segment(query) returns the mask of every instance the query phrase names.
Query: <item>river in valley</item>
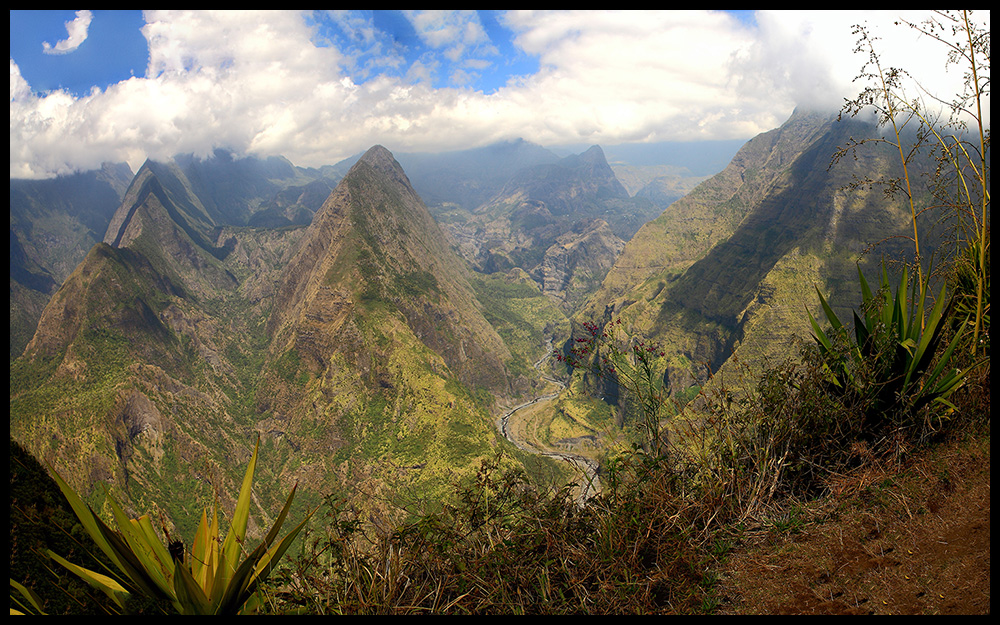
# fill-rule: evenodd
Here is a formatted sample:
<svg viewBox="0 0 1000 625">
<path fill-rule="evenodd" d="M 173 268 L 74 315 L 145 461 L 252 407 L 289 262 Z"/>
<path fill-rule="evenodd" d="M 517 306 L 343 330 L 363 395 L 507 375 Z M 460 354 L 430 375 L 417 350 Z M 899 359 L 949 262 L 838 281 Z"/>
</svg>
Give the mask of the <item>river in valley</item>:
<svg viewBox="0 0 1000 625">
<path fill-rule="evenodd" d="M 565 386 L 563 382 L 542 373 L 542 379 L 551 385 L 555 385 L 558 390 L 537 396 L 508 410 L 498 421 L 498 427 L 503 436 L 513 444 L 523 451 L 537 455 L 550 457 L 564 461 L 574 466 L 581 476 L 578 485 L 580 490 L 576 501 L 581 505 L 600 492 L 600 482 L 597 474 L 599 466 L 595 460 L 578 454 L 541 448 L 517 437 L 511 425 L 511 420 L 530 412 L 535 412 L 543 409 L 556 400 Z M 554 350 L 551 340 L 547 343 L 547 353 L 533 365 L 540 373 L 542 365 L 552 356 Z"/>
</svg>

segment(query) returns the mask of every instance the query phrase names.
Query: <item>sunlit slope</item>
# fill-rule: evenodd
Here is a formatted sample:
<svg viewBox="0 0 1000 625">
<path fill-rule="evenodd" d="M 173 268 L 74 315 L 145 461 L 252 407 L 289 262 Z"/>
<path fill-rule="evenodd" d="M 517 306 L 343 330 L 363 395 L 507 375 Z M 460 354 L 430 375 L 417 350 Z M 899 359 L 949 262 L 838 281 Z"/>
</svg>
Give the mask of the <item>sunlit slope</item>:
<svg viewBox="0 0 1000 625">
<path fill-rule="evenodd" d="M 575 319 L 605 321 L 620 315 L 634 332 L 663 346 L 667 381 L 673 392 L 681 392 L 725 368 L 735 350 L 752 362 L 791 354 L 793 334 L 808 338 L 807 306 L 816 309 L 815 287 L 819 287 L 838 307 L 854 306 L 860 299 L 856 284 L 857 262 L 870 266 L 873 256 L 864 254 L 872 244 L 889 240 L 877 248 L 877 254 L 892 257 L 908 246 L 905 240 L 890 238 L 906 232 L 909 216 L 900 198 L 887 197 L 880 189 L 847 188 L 854 180 L 896 176 L 899 162 L 890 153 L 871 148 L 834 164 L 836 150 L 875 131 L 871 126 L 853 121 L 837 122 L 834 117 L 797 111 L 782 127 L 749 140 L 724 171 L 706 181 L 642 228 L 627 244 L 601 287 Z"/>
</svg>

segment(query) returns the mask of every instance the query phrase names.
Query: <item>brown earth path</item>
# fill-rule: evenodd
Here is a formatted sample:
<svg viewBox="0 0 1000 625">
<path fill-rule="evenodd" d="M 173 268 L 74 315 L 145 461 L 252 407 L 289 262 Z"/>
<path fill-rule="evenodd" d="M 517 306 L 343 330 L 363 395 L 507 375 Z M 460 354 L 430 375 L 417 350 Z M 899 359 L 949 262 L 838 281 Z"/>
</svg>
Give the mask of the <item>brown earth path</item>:
<svg viewBox="0 0 1000 625">
<path fill-rule="evenodd" d="M 804 504 L 770 527 L 747 533 L 747 537 L 723 562 L 716 594 L 720 614 L 990 614 L 990 453 L 988 428 L 984 435 L 942 445 L 917 455 L 903 467 L 867 469 L 836 481 L 832 495 L 822 501 Z"/>
</svg>

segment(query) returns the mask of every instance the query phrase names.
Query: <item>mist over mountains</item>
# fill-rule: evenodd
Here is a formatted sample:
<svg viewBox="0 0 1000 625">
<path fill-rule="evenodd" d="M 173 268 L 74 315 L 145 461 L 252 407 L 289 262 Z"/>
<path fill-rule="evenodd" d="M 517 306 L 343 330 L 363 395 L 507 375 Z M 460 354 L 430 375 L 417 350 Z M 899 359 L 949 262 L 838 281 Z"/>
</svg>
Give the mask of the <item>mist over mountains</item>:
<svg viewBox="0 0 1000 625">
<path fill-rule="evenodd" d="M 906 213 L 876 192 L 849 194 L 842 188 L 856 174 L 892 173 L 892 161 L 877 153 L 830 168 L 835 149 L 873 128 L 799 110 L 783 126 L 746 142 L 719 173 L 610 163 L 598 145 L 565 157 L 523 140 L 445 154 L 394 154 L 379 145 L 348 161 L 317 169 L 298 168 L 284 159 L 237 158 L 221 150 L 208 160 L 180 156 L 169 162 L 148 161 L 130 178 L 121 166 L 53 181 L 11 181 L 11 437 L 71 477 L 72 484 L 91 493 L 100 482 L 121 490 L 136 509 L 154 503 L 176 522 L 201 497 L 237 481 L 255 435 L 262 436 L 260 514 L 296 480 L 314 499 L 334 490 L 372 493 L 435 493 L 453 472 L 467 471 L 502 446 L 494 424 L 501 409 L 531 397 L 544 383 L 533 364 L 571 339 L 573 325 L 624 318 L 632 332 L 656 341 L 665 350 L 665 380 L 676 395 L 707 382 L 707 371 L 723 371 L 733 351 L 763 358 L 787 349 L 789 335 L 804 330 L 804 306 L 814 306 L 815 284 L 839 307 L 856 304 L 847 285 L 866 246 L 906 227 Z M 685 190 L 678 200 L 666 189 Z"/>
</svg>

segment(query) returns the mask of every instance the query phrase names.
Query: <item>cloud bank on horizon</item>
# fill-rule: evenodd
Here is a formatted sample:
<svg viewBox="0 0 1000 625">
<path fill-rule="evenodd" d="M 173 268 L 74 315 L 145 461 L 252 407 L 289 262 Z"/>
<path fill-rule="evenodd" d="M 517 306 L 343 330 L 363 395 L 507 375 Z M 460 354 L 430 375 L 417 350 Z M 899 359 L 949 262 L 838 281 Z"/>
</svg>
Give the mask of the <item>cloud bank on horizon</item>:
<svg viewBox="0 0 1000 625">
<path fill-rule="evenodd" d="M 166 159 L 180 153 L 208 154 L 217 147 L 243 154 L 282 155 L 301 166 L 329 165 L 378 143 L 397 151 L 432 151 L 467 148 L 520 137 L 545 146 L 750 138 L 780 125 L 797 106 L 835 110 L 860 89 L 852 83 L 866 57 L 852 53 L 856 42 L 851 25 L 865 22 L 877 36 L 886 64 L 929 71 L 919 79 L 934 93 L 955 94 L 961 85 L 960 71 L 946 72 L 942 46 L 892 22 L 900 16 L 890 12 L 548 11 L 269 11 L 11 12 L 10 99 L 10 177 L 37 178 L 99 167 L 102 162 L 128 162 L 135 170 L 147 158 Z M 918 23 L 927 16 L 909 13 L 905 18 Z M 975 15 L 989 27 L 989 13 Z"/>
</svg>

